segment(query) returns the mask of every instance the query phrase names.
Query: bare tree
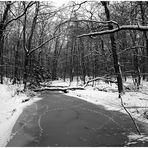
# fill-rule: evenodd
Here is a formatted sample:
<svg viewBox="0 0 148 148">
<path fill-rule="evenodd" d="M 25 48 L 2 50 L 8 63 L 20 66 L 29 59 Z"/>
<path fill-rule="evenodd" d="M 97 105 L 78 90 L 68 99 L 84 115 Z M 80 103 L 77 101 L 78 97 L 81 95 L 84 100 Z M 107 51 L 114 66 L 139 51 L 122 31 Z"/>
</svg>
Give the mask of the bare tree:
<svg viewBox="0 0 148 148">
<path fill-rule="evenodd" d="M 117 76 L 118 88 L 119 94 L 123 93 L 124 90 L 123 89 L 122 75 L 119 62 L 117 52 L 116 43 L 115 39 L 114 34 L 110 34 L 111 45 L 112 53 L 114 61 L 114 66 L 115 72 Z M 102 2 L 102 4 L 104 7 L 106 15 L 107 21 L 110 21 L 110 14 L 108 6 L 108 2 Z M 109 22 L 108 27 L 109 25 L 109 30 L 112 30 L 113 28 L 113 27 Z"/>
</svg>

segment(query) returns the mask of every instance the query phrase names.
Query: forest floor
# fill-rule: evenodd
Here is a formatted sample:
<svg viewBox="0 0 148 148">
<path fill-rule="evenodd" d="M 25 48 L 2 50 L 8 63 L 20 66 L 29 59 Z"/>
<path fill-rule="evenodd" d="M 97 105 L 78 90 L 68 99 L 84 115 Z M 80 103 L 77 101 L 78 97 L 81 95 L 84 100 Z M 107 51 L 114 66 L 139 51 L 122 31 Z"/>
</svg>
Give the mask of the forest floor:
<svg viewBox="0 0 148 148">
<path fill-rule="evenodd" d="M 121 104 L 121 100 L 118 98 L 118 94 L 117 85 L 113 83 L 112 84 L 106 83 L 102 81 L 96 81 L 93 87 L 91 82 L 89 85 L 84 89 L 86 90 L 73 90 L 75 91 L 69 90 L 69 94 L 68 92 L 67 95 L 77 97 L 79 98 L 97 105 L 101 105 L 105 107 L 106 110 L 113 110 L 121 112 L 127 114 L 127 112 L 126 112 Z M 131 78 L 129 78 L 125 83 L 124 81 L 124 86 L 125 86 L 130 89 L 128 90 L 126 90 L 124 95 L 122 97 L 124 104 L 124 105 L 126 108 L 130 113 L 135 120 L 145 123 L 148 123 L 148 82 L 144 81 L 142 81 L 138 91 L 137 90 L 135 87 Z M 70 84 L 68 80 L 64 82 L 63 80 L 58 80 L 51 83 L 53 84 L 50 85 L 57 86 L 62 86 L 77 87 L 82 86 L 82 82 L 81 81 L 77 82 L 76 80 Z M 130 135 L 129 136 L 129 140 L 130 138 L 132 142 L 134 139 L 138 139 L 142 141 L 148 140 L 148 137 L 139 136 L 138 134 L 132 134 Z"/>
<path fill-rule="evenodd" d="M 91 82 L 89 85 L 84 89 L 86 90 L 69 90 L 69 94 L 68 92 L 67 95 L 74 96 L 97 105 L 102 105 L 108 110 L 116 110 L 121 112 L 126 113 L 124 109 L 121 104 L 121 100 L 118 98 L 118 94 L 117 85 L 113 83 L 106 83 L 100 80 L 101 81 L 95 82 L 94 86 L 93 87 Z M 129 78 L 123 85 L 130 89 L 126 90 L 125 89 L 125 93 L 122 97 L 124 104 L 124 105 L 129 111 L 135 119 L 148 123 L 148 82 L 142 80 L 139 90 L 136 90 L 135 86 L 133 84 L 133 80 Z M 76 87 L 82 86 L 82 82 L 77 82 L 76 80 L 74 81 L 70 84 L 68 80 L 64 82 L 63 80 L 56 80 L 58 81 L 53 81 L 51 85 L 55 86 L 59 86 Z"/>
<path fill-rule="evenodd" d="M 10 137 L 12 129 L 17 120 L 19 116 L 22 112 L 25 107 L 32 104 L 32 103 L 41 99 L 36 96 L 36 95 L 29 92 L 23 93 L 21 92 L 22 88 L 23 90 L 22 85 L 11 85 L 7 83 L 7 84 L 0 85 L 0 147 L 3 146 L 5 146 Z M 18 93 L 19 92 L 21 93 Z"/>
<path fill-rule="evenodd" d="M 41 98 L 38 97 L 36 93 L 34 95 L 32 92 L 28 91 L 25 93 L 21 92 L 22 88 L 22 85 L 11 85 L 7 83 L 7 84 L 0 85 L 0 146 L 5 146 L 7 142 L 8 141 L 9 141 L 8 137 L 11 138 L 10 135 L 13 127 L 19 116 L 22 112 L 25 107 L 32 104 L 32 103 L 41 99 Z M 118 98 L 117 85 L 115 84 L 109 84 L 102 81 L 96 81 L 93 87 L 91 82 L 84 90 L 68 90 L 68 94 L 67 92 L 66 95 L 73 96 L 79 98 L 97 105 L 101 105 L 105 107 L 106 110 L 115 110 L 124 113 L 126 113 L 124 109 L 121 104 L 121 100 Z M 144 81 L 141 83 L 139 91 L 136 90 L 133 84 L 133 83 L 132 79 L 128 79 L 125 83 L 124 81 L 124 86 L 125 86 L 131 89 L 127 91 L 126 91 L 124 95 L 122 96 L 124 104 L 124 105 L 135 119 L 141 121 L 145 123 L 148 123 L 148 82 Z M 75 79 L 71 84 L 67 79 L 65 83 L 63 80 L 56 80 L 58 81 L 54 81 L 49 85 L 56 86 L 65 86 L 66 88 L 71 87 L 82 87 L 83 85 L 81 81 L 77 82 Z M 139 138 L 139 140 L 148 140 L 148 137 L 139 137 L 138 135 L 132 134 L 134 135 L 129 135 L 129 139 L 131 139 L 131 142 L 135 137 L 135 139 Z"/>
</svg>

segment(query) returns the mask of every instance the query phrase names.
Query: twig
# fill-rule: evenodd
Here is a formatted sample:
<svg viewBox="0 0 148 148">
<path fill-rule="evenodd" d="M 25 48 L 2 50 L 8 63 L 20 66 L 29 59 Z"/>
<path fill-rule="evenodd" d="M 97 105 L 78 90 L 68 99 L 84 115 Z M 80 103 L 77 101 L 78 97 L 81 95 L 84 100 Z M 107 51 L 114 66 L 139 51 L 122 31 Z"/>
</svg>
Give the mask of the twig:
<svg viewBox="0 0 148 148">
<path fill-rule="evenodd" d="M 137 131 L 140 136 L 141 134 L 141 133 L 138 126 L 137 125 L 134 119 L 130 113 L 126 108 L 124 105 L 123 100 L 120 94 L 119 97 L 121 100 L 121 104 L 124 109 L 128 114 L 132 120 Z"/>
</svg>

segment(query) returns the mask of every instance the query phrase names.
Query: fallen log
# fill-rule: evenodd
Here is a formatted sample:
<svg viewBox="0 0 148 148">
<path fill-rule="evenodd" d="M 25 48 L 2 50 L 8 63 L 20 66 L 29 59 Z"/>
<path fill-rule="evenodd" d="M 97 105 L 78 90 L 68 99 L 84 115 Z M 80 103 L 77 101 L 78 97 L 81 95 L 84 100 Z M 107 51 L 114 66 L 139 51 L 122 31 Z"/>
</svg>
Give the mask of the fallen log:
<svg viewBox="0 0 148 148">
<path fill-rule="evenodd" d="M 101 80 L 112 83 L 117 83 L 117 81 L 114 81 L 108 78 L 100 77 L 96 77 L 96 78 L 89 80 L 88 80 L 84 86 L 84 88 L 91 82 L 99 80 Z"/>
<path fill-rule="evenodd" d="M 40 86 L 45 87 L 50 87 L 48 88 L 54 87 L 63 88 L 70 87 L 68 86 L 55 86 L 43 84 L 40 84 Z"/>
<path fill-rule="evenodd" d="M 71 87 L 66 89 L 70 90 L 85 90 L 85 88 L 81 87 Z"/>
<path fill-rule="evenodd" d="M 82 87 L 73 87 L 69 88 L 46 88 L 36 89 L 32 90 L 35 92 L 46 91 L 61 91 L 65 93 L 68 93 L 68 90 L 86 90 Z"/>
<path fill-rule="evenodd" d="M 48 91 L 64 91 L 62 92 L 67 93 L 68 92 L 67 89 L 64 89 L 60 88 L 62 89 L 58 88 L 53 88 L 55 89 L 47 88 L 42 88 L 40 89 L 36 89 L 32 90 L 35 92 Z"/>
</svg>

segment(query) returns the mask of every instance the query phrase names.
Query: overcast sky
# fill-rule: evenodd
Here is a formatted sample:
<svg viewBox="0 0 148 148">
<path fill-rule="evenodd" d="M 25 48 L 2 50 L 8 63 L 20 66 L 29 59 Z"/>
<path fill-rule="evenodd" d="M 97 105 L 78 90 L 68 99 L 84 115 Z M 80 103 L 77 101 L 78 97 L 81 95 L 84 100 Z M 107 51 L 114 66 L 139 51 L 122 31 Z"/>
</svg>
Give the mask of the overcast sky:
<svg viewBox="0 0 148 148">
<path fill-rule="evenodd" d="M 60 6 L 64 4 L 66 4 L 71 1 L 74 1 L 79 3 L 80 2 L 85 1 L 86 0 L 51 0 L 56 6 Z"/>
<path fill-rule="evenodd" d="M 60 6 L 69 2 L 70 1 L 72 0 L 52 0 L 53 2 L 56 6 Z"/>
</svg>

